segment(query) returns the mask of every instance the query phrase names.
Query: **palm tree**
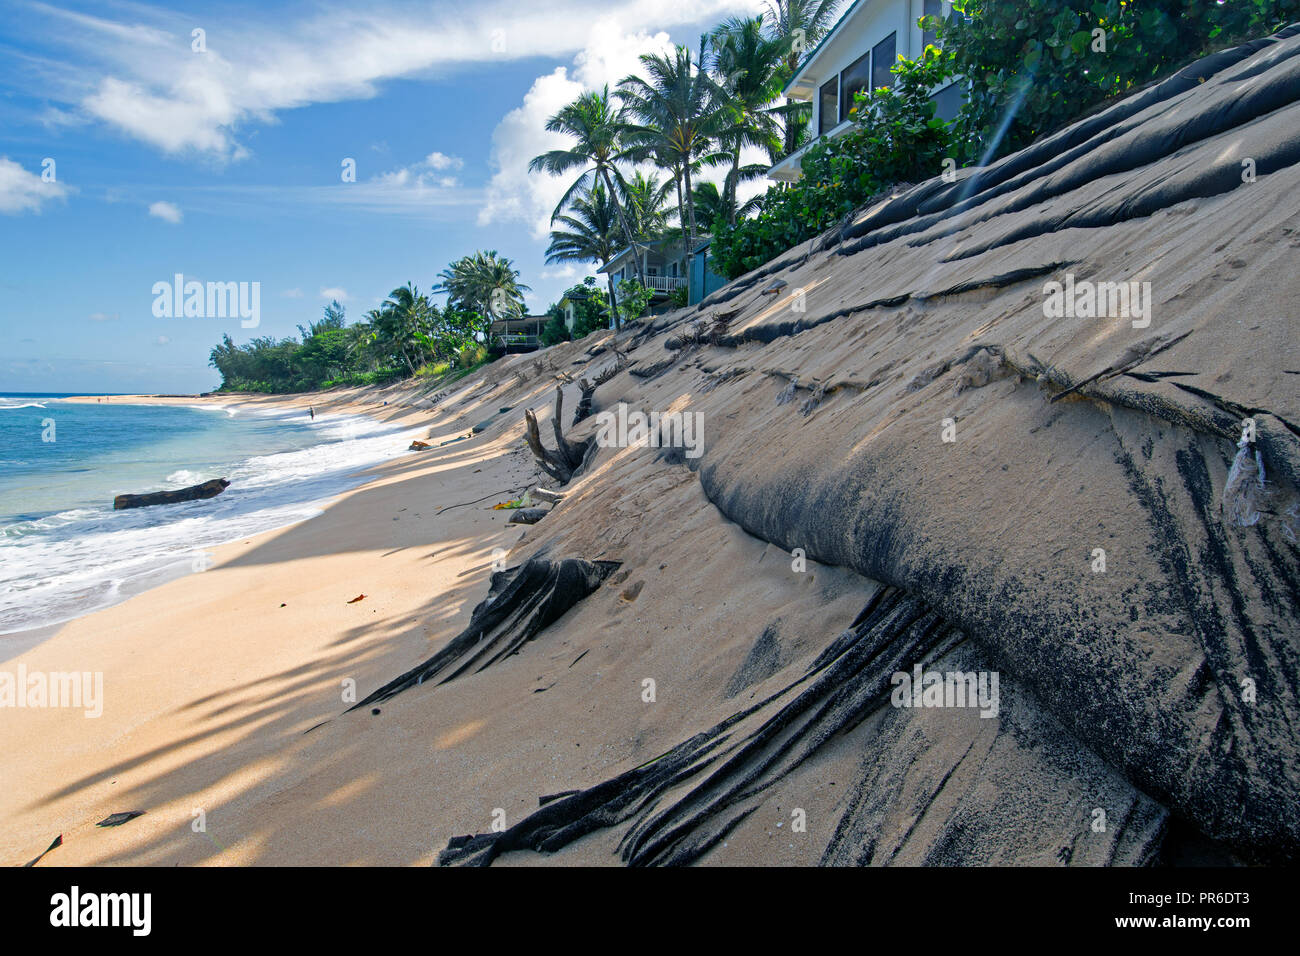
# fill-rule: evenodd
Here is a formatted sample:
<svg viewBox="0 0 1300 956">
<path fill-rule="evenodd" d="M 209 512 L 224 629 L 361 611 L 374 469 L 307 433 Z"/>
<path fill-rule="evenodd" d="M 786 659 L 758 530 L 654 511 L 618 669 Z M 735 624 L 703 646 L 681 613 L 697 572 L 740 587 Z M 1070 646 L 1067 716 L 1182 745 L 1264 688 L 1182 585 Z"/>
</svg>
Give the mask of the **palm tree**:
<svg viewBox="0 0 1300 956">
<path fill-rule="evenodd" d="M 789 46 L 786 41 L 772 37 L 764 29 L 762 16 L 750 18 L 731 18 L 716 29 L 711 38 L 713 71 L 722 78 L 723 107 L 729 116 L 729 127 L 720 137 L 730 156 L 730 170 L 724 182 L 724 192 L 729 224 L 735 224 L 737 188 L 746 171 L 751 178 L 757 173 L 752 167 L 742 172 L 740 157 L 742 146 L 757 146 L 765 149 L 773 162 L 781 152 L 781 129 L 771 105 L 780 91 L 779 73 Z"/>
<path fill-rule="evenodd" d="M 409 372 L 413 375 L 418 365 L 412 360 L 411 350 L 414 346 L 416 358 L 422 358 L 422 338 L 427 337 L 430 327 L 430 304 L 426 296 L 419 293 L 418 289 L 409 282 L 404 286 L 394 289 L 374 315 L 374 321 L 382 337 L 393 346 L 406 363 Z"/>
<path fill-rule="evenodd" d="M 640 157 L 664 156 L 681 169 L 687 220 L 684 224 L 689 248 L 694 249 L 697 233 L 693 202 L 692 168 L 696 160 L 707 153 L 725 118 L 719 107 L 720 90 L 708 74 L 699 68 L 689 49 L 678 45 L 673 55 L 645 54 L 639 58 L 649 77 L 629 76 L 620 82 L 617 94 L 630 114 L 640 121 L 640 125 L 630 127 L 627 134 L 636 146 L 631 153 Z"/>
<path fill-rule="evenodd" d="M 612 201 L 599 181 L 588 192 L 572 196 L 568 213 L 556 217 L 553 221 L 566 228 L 550 231 L 551 241 L 546 251 L 546 264 L 597 261 L 603 269 L 621 249 L 618 218 Z M 612 313 L 614 311 L 615 291 L 612 273 L 606 273 Z"/>
<path fill-rule="evenodd" d="M 786 44 L 785 63 L 779 75 L 782 86 L 793 78 L 804 58 L 826 34 L 835 22 L 840 0 L 769 0 L 766 20 L 771 37 Z M 809 105 L 787 99 L 786 104 L 778 109 L 785 119 L 784 155 L 789 155 L 797 148 L 803 126 L 809 113 Z"/>
<path fill-rule="evenodd" d="M 661 182 L 658 175 L 652 172 L 647 174 L 635 169 L 632 179 L 625 179 L 621 186 L 623 208 L 626 212 L 633 234 L 637 241 L 650 241 L 660 238 L 669 218 L 665 207 L 669 190 L 673 187 L 673 182 Z"/>
<path fill-rule="evenodd" d="M 737 218 L 743 217 L 760 208 L 763 200 L 763 195 L 755 196 L 738 206 L 719 190 L 716 184 L 706 181 L 695 185 L 695 203 L 697 210 L 697 219 L 704 232 L 712 232 L 716 226 L 725 222 L 735 222 Z"/>
<path fill-rule="evenodd" d="M 479 250 L 454 262 L 439 273 L 440 282 L 433 287 L 435 292 L 447 293 L 449 309 L 476 313 L 484 318 L 484 325 L 472 331 L 486 334 L 492 319 L 509 318 L 522 314 L 524 310 L 523 292 L 531 291 L 530 287 L 519 282 L 520 274 L 510 259 L 500 256 L 494 249 L 486 252 Z"/>
<path fill-rule="evenodd" d="M 594 180 L 602 183 L 620 221 L 628 247 L 632 249 L 638 275 L 644 285 L 644 275 L 640 260 L 636 254 L 634 234 L 617 198 L 614 182 L 621 179 L 617 164 L 627 159 L 626 128 L 622 108 L 616 108 L 610 97 L 609 90 L 606 86 L 603 91 L 583 93 L 572 103 L 564 107 L 547 121 L 546 130 L 570 135 L 576 142 L 568 149 L 552 150 L 533 158 L 529 165 L 530 172 L 542 171 L 559 177 L 581 167 L 583 171 L 561 198 L 552 217 L 553 222 L 576 192 L 591 189 Z"/>
</svg>

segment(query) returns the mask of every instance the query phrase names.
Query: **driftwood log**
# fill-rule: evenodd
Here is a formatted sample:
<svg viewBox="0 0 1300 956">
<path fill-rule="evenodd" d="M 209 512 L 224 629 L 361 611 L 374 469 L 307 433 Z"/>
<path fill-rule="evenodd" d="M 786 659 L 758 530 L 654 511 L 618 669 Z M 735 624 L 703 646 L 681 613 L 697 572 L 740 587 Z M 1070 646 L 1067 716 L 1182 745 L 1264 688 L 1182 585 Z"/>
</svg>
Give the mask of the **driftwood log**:
<svg viewBox="0 0 1300 956">
<path fill-rule="evenodd" d="M 538 523 L 541 520 L 549 513 L 549 509 L 538 507 L 532 507 L 528 508 L 521 508 L 512 510 L 508 523 L 515 524 L 526 524 L 530 525 Z"/>
<path fill-rule="evenodd" d="M 581 393 L 580 400 L 574 414 L 572 425 L 576 425 L 590 416 L 595 391 L 600 386 L 613 378 L 621 371 L 628 367 L 629 362 L 625 354 L 613 348 L 616 358 L 614 364 L 605 368 L 592 381 L 584 377 L 578 382 Z"/>
<path fill-rule="evenodd" d="M 532 409 L 525 410 L 526 439 L 541 469 L 561 484 L 567 483 L 584 464 L 586 457 L 595 447 L 593 438 L 583 442 L 574 442 L 564 437 L 562 427 L 563 391 L 561 386 L 557 386 L 552 424 L 557 448 L 552 452 L 541 441 L 538 423 Z"/>
<path fill-rule="evenodd" d="M 178 490 L 139 494 L 124 494 L 116 496 L 114 500 L 114 510 L 118 510 L 212 498 L 220 494 L 229 486 L 230 482 L 224 478 L 219 478 Z"/>
</svg>

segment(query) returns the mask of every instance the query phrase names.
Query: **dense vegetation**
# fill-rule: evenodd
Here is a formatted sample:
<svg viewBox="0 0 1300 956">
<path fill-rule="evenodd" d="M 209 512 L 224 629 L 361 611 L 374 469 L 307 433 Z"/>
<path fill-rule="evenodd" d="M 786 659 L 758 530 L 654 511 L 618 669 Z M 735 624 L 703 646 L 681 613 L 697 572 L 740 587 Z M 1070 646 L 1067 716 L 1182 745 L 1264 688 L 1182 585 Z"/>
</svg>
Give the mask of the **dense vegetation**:
<svg viewBox="0 0 1300 956">
<path fill-rule="evenodd" d="M 739 276 L 817 234 L 891 185 L 925 180 L 942 172 L 942 160 L 951 157 L 956 165 L 987 164 L 1072 121 L 1110 97 L 1129 92 L 1212 49 L 1271 32 L 1300 17 L 1300 0 L 1142 0 L 1037 0 L 1025 4 L 991 0 L 956 0 L 948 18 L 927 18 L 923 26 L 936 32 L 939 46 L 928 46 L 918 61 L 899 60 L 894 90 L 874 90 L 858 98 L 851 133 L 817 143 L 801 159 L 803 178 L 795 184 L 770 190 L 758 216 L 718 228 L 712 247 L 713 259 L 728 278 Z M 967 98 L 951 126 L 936 121 L 925 93 L 954 80 L 962 84 Z"/>
<path fill-rule="evenodd" d="M 461 258 L 442 271 L 433 291 L 447 294 L 445 304 L 440 307 L 411 283 L 394 289 L 379 307 L 368 312 L 360 323 L 347 324 L 344 309 L 336 300 L 326 307 L 322 320 L 307 327 L 299 326 L 299 338 L 260 337 L 236 346 L 228 335 L 210 352 L 210 364 L 222 374 L 222 390 L 284 393 L 338 386 L 380 384 L 407 376 L 446 374 L 454 369 L 470 367 L 487 358 L 488 328 L 494 319 L 522 315 L 524 286 L 510 261 L 489 250 Z"/>
</svg>

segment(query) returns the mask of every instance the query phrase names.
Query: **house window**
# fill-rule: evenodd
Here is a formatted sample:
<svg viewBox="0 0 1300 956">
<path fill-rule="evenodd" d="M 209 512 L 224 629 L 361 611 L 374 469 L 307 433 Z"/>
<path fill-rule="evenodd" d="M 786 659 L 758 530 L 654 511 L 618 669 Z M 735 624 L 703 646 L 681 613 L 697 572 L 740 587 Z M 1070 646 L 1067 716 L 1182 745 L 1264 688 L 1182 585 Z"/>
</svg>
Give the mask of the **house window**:
<svg viewBox="0 0 1300 956">
<path fill-rule="evenodd" d="M 923 5 L 923 16 L 930 17 L 932 16 L 938 18 L 942 16 L 942 5 L 941 0 L 924 0 Z M 933 31 L 923 31 L 922 38 L 922 46 L 934 45 L 938 46 L 937 34 Z"/>
<path fill-rule="evenodd" d="M 658 276 L 658 266 L 647 266 L 646 271 L 647 276 Z"/>
<path fill-rule="evenodd" d="M 935 116 L 947 122 L 951 122 L 956 118 L 962 103 L 962 87 L 957 83 L 953 83 L 930 96 L 930 101 L 935 104 Z"/>
<path fill-rule="evenodd" d="M 818 135 L 824 135 L 837 124 L 839 77 L 836 76 L 821 86 L 819 96 L 819 112 Z"/>
<path fill-rule="evenodd" d="M 885 87 L 892 88 L 894 84 L 895 78 L 892 69 L 896 61 L 896 34 L 891 34 L 872 49 L 872 63 L 871 84 L 873 88 Z"/>
<path fill-rule="evenodd" d="M 865 91 L 870 88 L 871 78 L 870 60 L 872 55 L 868 52 L 851 64 L 840 74 L 840 86 L 842 93 L 839 106 L 839 121 L 844 122 L 850 118 L 850 113 L 854 106 L 854 95 L 858 92 Z"/>
</svg>

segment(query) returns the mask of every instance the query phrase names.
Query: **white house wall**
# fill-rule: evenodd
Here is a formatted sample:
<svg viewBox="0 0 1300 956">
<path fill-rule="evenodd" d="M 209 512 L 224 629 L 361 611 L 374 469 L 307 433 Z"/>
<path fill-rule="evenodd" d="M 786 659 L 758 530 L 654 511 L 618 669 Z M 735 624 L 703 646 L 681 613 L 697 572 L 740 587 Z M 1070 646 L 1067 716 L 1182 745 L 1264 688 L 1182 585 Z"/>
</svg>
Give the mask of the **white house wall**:
<svg viewBox="0 0 1300 956">
<path fill-rule="evenodd" d="M 805 75 L 812 89 L 811 95 L 814 108 L 811 129 L 819 130 L 821 106 L 819 92 L 821 86 L 840 73 L 892 33 L 896 34 L 896 55 L 913 60 L 922 50 L 923 31 L 915 24 L 923 14 L 924 0 L 869 0 L 851 13 L 853 20 L 843 23 L 841 28 L 817 53 L 816 58 L 807 65 Z M 831 129 L 839 124 L 838 113 L 826 129 Z M 951 4 L 944 3 L 945 11 Z"/>
</svg>

